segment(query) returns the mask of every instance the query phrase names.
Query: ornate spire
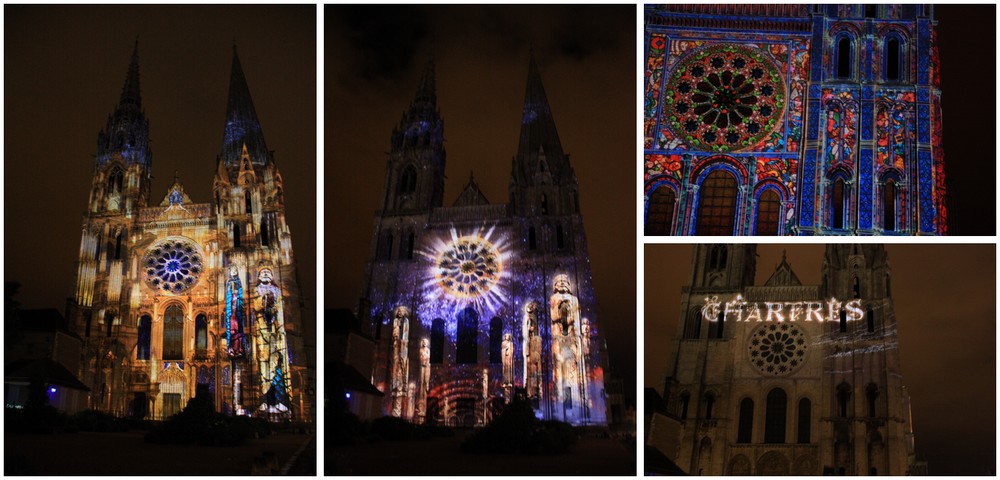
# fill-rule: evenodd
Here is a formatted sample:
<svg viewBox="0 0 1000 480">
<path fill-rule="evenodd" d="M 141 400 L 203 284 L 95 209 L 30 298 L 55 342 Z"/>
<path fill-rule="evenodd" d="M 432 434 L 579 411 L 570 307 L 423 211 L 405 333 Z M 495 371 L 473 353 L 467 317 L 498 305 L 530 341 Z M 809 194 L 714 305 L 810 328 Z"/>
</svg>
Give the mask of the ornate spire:
<svg viewBox="0 0 1000 480">
<path fill-rule="evenodd" d="M 244 144 L 246 145 L 253 163 L 259 165 L 266 163 L 269 157 L 261 126 L 258 120 L 247 83 L 234 45 L 224 136 L 222 151 L 223 162 L 228 166 L 238 166 Z"/>
<path fill-rule="evenodd" d="M 566 173 L 568 169 L 568 160 L 563 152 L 554 119 L 545 92 L 541 77 L 533 53 L 529 62 L 528 75 L 524 101 L 521 131 L 517 157 L 521 174 L 529 178 L 538 170 L 535 165 L 540 154 L 544 156 L 554 176 Z"/>
<path fill-rule="evenodd" d="M 421 80 L 416 93 L 414 103 L 427 103 L 436 107 L 436 98 L 435 67 L 433 58 L 428 58 Z"/>
<path fill-rule="evenodd" d="M 148 122 L 141 107 L 139 72 L 138 39 L 137 37 L 118 104 L 114 112 L 108 119 L 106 126 L 98 135 L 97 156 L 97 163 L 99 167 L 117 156 L 126 164 L 138 163 L 146 167 L 151 167 L 151 152 L 149 148 Z"/>
</svg>

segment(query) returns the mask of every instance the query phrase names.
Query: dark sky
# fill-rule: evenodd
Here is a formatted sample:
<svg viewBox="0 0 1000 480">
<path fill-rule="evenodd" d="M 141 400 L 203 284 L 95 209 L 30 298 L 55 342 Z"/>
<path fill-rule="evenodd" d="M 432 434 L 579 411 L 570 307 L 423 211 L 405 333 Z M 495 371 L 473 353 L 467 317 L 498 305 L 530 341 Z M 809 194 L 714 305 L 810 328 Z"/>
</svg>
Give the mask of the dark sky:
<svg viewBox="0 0 1000 480">
<path fill-rule="evenodd" d="M 474 169 L 477 182 L 491 203 L 506 203 L 512 156 L 516 154 L 530 49 L 534 50 L 564 150 L 569 153 L 580 185 L 580 204 L 588 239 L 600 323 L 608 340 L 612 369 L 630 382 L 635 377 L 636 295 L 635 211 L 637 199 L 635 5 L 617 6 L 540 6 L 326 7 L 325 89 L 326 147 L 325 180 L 325 306 L 355 309 L 370 248 L 374 213 L 380 206 L 390 134 L 414 96 L 427 56 L 434 51 L 438 105 L 445 123 L 447 158 L 444 203 L 450 206 Z"/>
<path fill-rule="evenodd" d="M 946 170 L 949 235 L 995 235 L 996 189 L 996 118 L 994 106 L 996 102 L 995 38 L 996 30 L 996 5 L 935 5 L 935 15 L 938 20 L 938 38 L 941 74 L 944 158 Z M 990 105 L 988 111 L 983 110 L 983 105 Z"/>
<path fill-rule="evenodd" d="M 995 470 L 996 402 L 996 245 L 941 245 L 888 245 L 895 313 L 898 325 L 903 381 L 911 396 L 916 449 L 928 459 L 930 473 L 937 475 L 982 475 Z M 647 245 L 645 249 L 645 358 L 644 383 L 662 392 L 670 339 L 676 336 L 681 286 L 688 282 L 691 266 L 692 245 Z M 763 284 L 779 264 L 783 248 L 788 250 L 788 262 L 804 285 L 819 285 L 824 245 L 795 245 L 759 245 L 758 250 L 756 284 Z"/>
<path fill-rule="evenodd" d="M 285 183 L 287 217 L 299 270 L 302 294 L 310 308 L 306 318 L 314 318 L 316 219 L 316 60 L 315 7 L 225 6 L 4 6 L 5 51 L 4 210 L 5 279 L 22 282 L 19 298 L 23 308 L 63 308 L 72 291 L 81 235 L 82 214 L 86 209 L 93 174 L 97 135 L 118 103 L 135 40 L 139 36 L 140 78 L 143 106 L 149 122 L 153 163 L 151 203 L 160 203 L 177 170 L 186 192 L 195 202 L 209 203 L 217 156 L 221 150 L 233 46 L 235 40 L 260 122 Z"/>
</svg>

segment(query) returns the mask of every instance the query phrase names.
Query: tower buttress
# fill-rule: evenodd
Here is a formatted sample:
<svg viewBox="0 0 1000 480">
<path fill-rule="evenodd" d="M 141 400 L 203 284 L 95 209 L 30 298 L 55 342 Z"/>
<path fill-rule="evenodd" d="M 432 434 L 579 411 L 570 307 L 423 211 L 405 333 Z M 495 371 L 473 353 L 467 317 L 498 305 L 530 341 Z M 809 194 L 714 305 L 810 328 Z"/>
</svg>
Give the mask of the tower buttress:
<svg viewBox="0 0 1000 480">
<path fill-rule="evenodd" d="M 710 245 L 695 244 L 691 277 L 689 283 L 692 291 L 701 290 L 716 290 L 739 291 L 754 284 L 756 269 L 756 245 L 750 244 L 714 244 Z"/>
</svg>

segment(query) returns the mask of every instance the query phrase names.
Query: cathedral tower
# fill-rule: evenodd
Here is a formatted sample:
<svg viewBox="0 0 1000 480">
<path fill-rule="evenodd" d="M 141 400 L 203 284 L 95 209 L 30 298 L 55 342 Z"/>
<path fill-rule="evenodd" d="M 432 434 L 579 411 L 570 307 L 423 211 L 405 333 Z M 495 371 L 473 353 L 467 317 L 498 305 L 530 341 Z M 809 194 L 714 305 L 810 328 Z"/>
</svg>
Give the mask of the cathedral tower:
<svg viewBox="0 0 1000 480">
<path fill-rule="evenodd" d="M 219 411 L 278 419 L 310 419 L 313 407 L 304 393 L 306 377 L 300 300 L 289 229 L 285 221 L 282 179 L 266 146 L 239 60 L 234 51 L 223 148 L 215 169 L 214 204 L 193 202 L 177 175 L 159 202 L 149 202 L 151 167 L 147 122 L 141 110 L 137 50 L 133 55 L 119 105 L 98 137 L 98 154 L 89 212 L 85 215 L 75 296 L 68 309 L 76 331 L 84 340 L 83 380 L 92 390 L 89 407 L 116 415 L 160 419 L 177 414 L 196 393 L 210 396 Z"/>
</svg>

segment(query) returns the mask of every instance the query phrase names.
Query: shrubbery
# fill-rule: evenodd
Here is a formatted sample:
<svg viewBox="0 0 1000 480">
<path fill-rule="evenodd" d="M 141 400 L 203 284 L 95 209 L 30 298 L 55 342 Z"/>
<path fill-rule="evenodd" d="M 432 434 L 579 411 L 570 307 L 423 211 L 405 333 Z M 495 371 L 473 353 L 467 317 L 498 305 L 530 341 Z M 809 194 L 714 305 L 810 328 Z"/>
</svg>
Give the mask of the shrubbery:
<svg viewBox="0 0 1000 480">
<path fill-rule="evenodd" d="M 150 443 L 171 444 L 194 444 L 210 446 L 234 446 L 243 444 L 247 439 L 263 437 L 271 433 L 271 426 L 266 420 L 239 416 L 231 417 L 215 412 L 210 396 L 199 391 L 194 398 L 190 400 L 185 409 L 145 435 L 145 441 Z"/>
<path fill-rule="evenodd" d="M 566 423 L 557 421 L 542 421 L 537 419 L 529 401 L 516 399 L 505 407 L 503 412 L 486 427 L 475 432 L 462 444 L 462 451 L 468 453 L 542 453 L 547 454 L 564 452 L 577 441 L 577 434 L 574 427 Z"/>
</svg>

